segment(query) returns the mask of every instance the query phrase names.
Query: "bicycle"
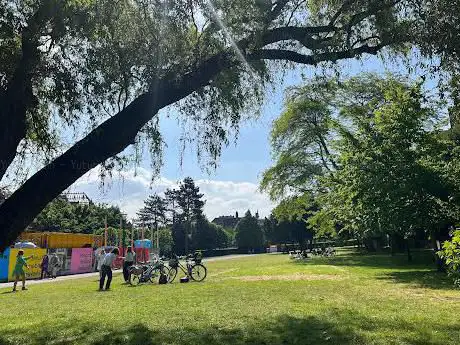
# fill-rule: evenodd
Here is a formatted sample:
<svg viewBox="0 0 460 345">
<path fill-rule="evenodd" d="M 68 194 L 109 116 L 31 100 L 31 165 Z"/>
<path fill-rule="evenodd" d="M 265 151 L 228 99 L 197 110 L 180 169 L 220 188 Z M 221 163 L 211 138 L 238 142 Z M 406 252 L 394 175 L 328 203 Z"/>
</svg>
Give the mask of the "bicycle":
<svg viewBox="0 0 460 345">
<path fill-rule="evenodd" d="M 169 262 L 169 274 L 168 281 L 172 283 L 175 279 L 177 275 L 178 269 L 179 269 L 188 277 L 195 281 L 200 282 L 206 278 L 207 274 L 207 269 L 201 262 L 201 258 L 196 255 L 189 255 L 185 257 L 186 261 L 185 266 L 180 263 L 180 258 L 175 255 Z"/>
<path fill-rule="evenodd" d="M 323 256 L 327 257 L 331 257 L 335 256 L 336 253 L 335 248 L 331 247 L 328 247 L 324 250 L 323 255 Z"/>
<path fill-rule="evenodd" d="M 136 286 L 142 283 L 148 282 L 153 283 L 155 279 L 160 277 L 161 274 L 165 274 L 167 278 L 170 276 L 169 269 L 162 260 L 157 259 L 152 263 L 146 265 L 138 266 L 131 266 L 129 269 L 129 282 L 132 286 Z"/>
</svg>

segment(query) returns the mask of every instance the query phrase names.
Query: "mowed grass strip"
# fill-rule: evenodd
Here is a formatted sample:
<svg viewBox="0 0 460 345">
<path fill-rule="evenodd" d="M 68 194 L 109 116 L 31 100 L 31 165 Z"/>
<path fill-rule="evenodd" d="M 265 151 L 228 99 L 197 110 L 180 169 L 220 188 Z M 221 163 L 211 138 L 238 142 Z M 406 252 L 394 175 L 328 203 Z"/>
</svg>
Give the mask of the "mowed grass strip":
<svg viewBox="0 0 460 345">
<path fill-rule="evenodd" d="M 12 294 L 7 290 L 0 290 L 0 304 L 3 316 L 0 325 L 0 344 L 198 344 L 460 344 L 460 292 L 452 288 L 449 279 L 434 271 L 430 256 L 417 252 L 414 264 L 408 265 L 404 256 L 370 255 L 358 255 L 349 251 L 342 251 L 337 257 L 328 259 L 315 259 L 304 262 L 291 261 L 286 255 L 262 255 L 207 263 L 209 277 L 202 283 L 130 286 L 122 285 L 120 276 L 114 276 L 113 291 L 98 293 L 96 278 L 83 279 L 31 286 L 29 291 Z"/>
</svg>

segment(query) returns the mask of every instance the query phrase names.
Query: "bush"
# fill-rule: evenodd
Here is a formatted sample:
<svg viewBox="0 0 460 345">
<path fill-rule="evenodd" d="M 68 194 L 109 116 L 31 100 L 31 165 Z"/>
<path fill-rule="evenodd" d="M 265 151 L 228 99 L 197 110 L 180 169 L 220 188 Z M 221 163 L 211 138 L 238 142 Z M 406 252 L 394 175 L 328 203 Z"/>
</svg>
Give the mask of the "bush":
<svg viewBox="0 0 460 345">
<path fill-rule="evenodd" d="M 204 257 L 212 257 L 219 256 L 232 255 L 239 254 L 243 253 L 237 248 L 224 248 L 220 249 L 201 250 L 203 256 Z"/>
<path fill-rule="evenodd" d="M 443 249 L 438 252 L 439 257 L 444 260 L 447 270 L 448 274 L 452 277 L 456 286 L 460 288 L 460 230 L 456 230 L 453 235 L 451 240 L 443 243 Z"/>
</svg>

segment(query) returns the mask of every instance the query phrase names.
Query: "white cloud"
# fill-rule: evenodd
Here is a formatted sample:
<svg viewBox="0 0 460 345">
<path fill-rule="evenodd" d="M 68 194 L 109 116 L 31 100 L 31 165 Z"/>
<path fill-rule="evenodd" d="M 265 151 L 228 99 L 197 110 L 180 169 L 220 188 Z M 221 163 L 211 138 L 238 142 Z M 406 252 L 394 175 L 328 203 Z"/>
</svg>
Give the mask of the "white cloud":
<svg viewBox="0 0 460 345">
<path fill-rule="evenodd" d="M 178 182 L 162 177 L 152 181 L 150 170 L 140 168 L 123 172 L 114 175 L 110 182 L 105 184 L 102 189 L 97 172 L 91 171 L 78 180 L 69 190 L 76 192 L 85 192 L 95 203 L 105 203 L 118 206 L 127 213 L 129 218 L 134 218 L 137 211 L 143 206 L 143 201 L 148 195 L 156 192 L 161 194 L 168 188 L 176 188 Z M 249 209 L 254 213 L 257 209 L 261 217 L 268 216 L 274 205 L 265 194 L 259 193 L 257 184 L 252 183 L 199 179 L 195 181 L 204 195 L 206 202 L 204 209 L 205 213 L 210 220 L 221 215 L 233 215 L 237 210 L 241 216 Z"/>
</svg>

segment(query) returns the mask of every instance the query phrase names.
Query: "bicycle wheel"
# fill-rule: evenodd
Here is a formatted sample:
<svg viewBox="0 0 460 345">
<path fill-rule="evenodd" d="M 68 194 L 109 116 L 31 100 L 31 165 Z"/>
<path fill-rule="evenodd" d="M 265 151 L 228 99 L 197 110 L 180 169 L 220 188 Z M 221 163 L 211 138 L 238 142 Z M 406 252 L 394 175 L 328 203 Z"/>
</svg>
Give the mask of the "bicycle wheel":
<svg viewBox="0 0 460 345">
<path fill-rule="evenodd" d="M 162 274 L 164 274 L 165 275 L 167 280 L 166 282 L 169 283 L 169 268 L 165 266 L 164 266 L 156 269 L 155 268 L 154 275 L 151 277 L 158 283 L 160 283 L 160 279 Z"/>
<path fill-rule="evenodd" d="M 132 286 L 136 286 L 140 284 L 140 277 L 139 275 L 131 274 L 130 277 L 129 282 Z"/>
<path fill-rule="evenodd" d="M 168 282 L 171 283 L 173 282 L 177 275 L 177 268 L 175 267 L 171 267 L 170 269 L 169 267 L 168 276 Z"/>
<path fill-rule="evenodd" d="M 151 273 L 148 280 L 149 280 L 150 283 L 154 283 L 157 278 L 158 276 L 159 278 L 160 272 L 160 268 L 156 267 L 158 268 L 154 268 Z"/>
<path fill-rule="evenodd" d="M 199 282 L 203 281 L 206 277 L 207 273 L 207 270 L 205 266 L 201 264 L 196 264 L 191 267 L 191 278 L 195 281 Z"/>
<path fill-rule="evenodd" d="M 170 268 L 166 266 L 163 266 L 162 269 L 162 273 L 165 274 L 168 280 L 167 279 L 168 284 L 170 282 L 169 278 L 170 272 Z"/>
</svg>

